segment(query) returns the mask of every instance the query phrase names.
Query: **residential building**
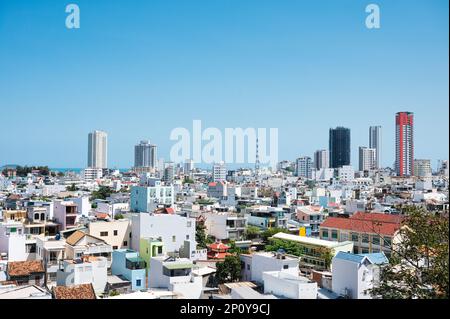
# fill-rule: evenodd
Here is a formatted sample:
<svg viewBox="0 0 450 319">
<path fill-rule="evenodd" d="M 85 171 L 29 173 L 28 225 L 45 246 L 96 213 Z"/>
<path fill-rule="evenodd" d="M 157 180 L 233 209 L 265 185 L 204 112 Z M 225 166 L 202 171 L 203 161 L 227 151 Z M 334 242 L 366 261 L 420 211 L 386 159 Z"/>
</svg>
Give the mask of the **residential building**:
<svg viewBox="0 0 450 319">
<path fill-rule="evenodd" d="M 224 162 L 218 162 L 220 163 L 215 163 L 213 166 L 213 174 L 212 176 L 213 182 L 222 182 L 226 181 L 227 170 Z"/>
<path fill-rule="evenodd" d="M 225 198 L 228 194 L 228 188 L 226 182 L 218 181 L 220 182 L 211 182 L 208 184 L 207 195 L 208 197 L 213 198 L 221 199 Z"/>
<path fill-rule="evenodd" d="M 105 257 L 107 262 L 108 269 L 111 265 L 111 259 L 112 247 L 103 240 L 78 230 L 71 235 L 66 239 L 66 246 L 65 255 L 67 259 L 79 259 L 86 256 L 97 257 Z"/>
<path fill-rule="evenodd" d="M 414 162 L 414 175 L 418 177 L 425 177 L 430 176 L 432 175 L 432 171 L 431 162 L 429 159 L 415 159 Z"/>
<path fill-rule="evenodd" d="M 143 237 L 145 238 L 140 238 L 139 249 L 140 257 L 145 261 L 146 265 L 147 275 L 149 270 L 150 264 L 150 259 L 153 257 L 161 256 L 165 254 L 164 244 L 163 243 L 160 239 L 148 237 Z"/>
<path fill-rule="evenodd" d="M 52 295 L 54 299 L 60 299 L 58 300 L 69 299 L 79 300 L 84 299 L 93 300 L 97 299 L 94 289 L 93 285 L 89 283 L 90 284 L 81 284 L 67 287 L 65 286 L 60 286 L 52 287 Z"/>
<path fill-rule="evenodd" d="M 139 245 L 141 238 L 152 238 L 159 239 L 163 244 L 166 251 L 169 252 L 181 251 L 186 244 L 185 241 L 190 242 L 194 252 L 196 246 L 195 237 L 195 226 L 196 220 L 193 218 L 188 218 L 173 214 L 155 214 L 142 213 L 138 214 L 133 214 L 131 223 L 132 227 L 132 232 L 131 249 L 136 251 L 140 251 Z"/>
<path fill-rule="evenodd" d="M 150 263 L 149 284 L 149 288 L 155 288 L 166 289 L 173 292 L 176 292 L 182 295 L 187 299 L 199 299 L 202 293 L 203 286 L 201 276 L 195 276 L 192 274 L 193 264 L 191 260 L 184 258 L 178 258 L 166 256 L 159 256 L 155 257 L 152 257 Z"/>
<path fill-rule="evenodd" d="M 64 230 L 76 227 L 76 222 L 78 218 L 78 214 L 77 213 L 78 209 L 76 204 L 73 201 L 57 200 L 54 203 L 54 217 L 56 221 L 61 225 L 61 230 Z"/>
<path fill-rule="evenodd" d="M 296 219 L 300 224 L 305 225 L 309 225 L 311 230 L 311 236 L 315 237 L 319 235 L 319 226 L 324 220 L 326 216 L 322 206 L 311 206 L 301 206 L 297 207 L 296 214 Z"/>
<path fill-rule="evenodd" d="M 355 175 L 353 167 L 349 165 L 345 165 L 337 169 L 337 174 L 340 182 L 350 182 L 354 180 Z"/>
<path fill-rule="evenodd" d="M 376 149 L 372 148 L 369 148 L 360 146 L 359 149 L 359 171 L 368 171 L 376 169 Z"/>
<path fill-rule="evenodd" d="M 120 220 L 102 221 L 92 222 L 88 224 L 88 234 L 95 237 L 103 240 L 107 244 L 111 246 L 113 250 L 120 249 L 125 249 L 131 246 L 131 219 L 118 219 Z"/>
<path fill-rule="evenodd" d="M 83 180 L 87 182 L 90 182 L 98 180 L 103 178 L 103 169 L 101 168 L 87 168 L 83 170 Z"/>
<path fill-rule="evenodd" d="M 229 212 L 207 212 L 202 215 L 206 218 L 205 223 L 207 230 L 208 234 L 219 240 L 239 240 L 243 239 L 243 238 L 247 224 L 247 218 L 244 216 Z"/>
<path fill-rule="evenodd" d="M 326 240 L 338 242 L 351 240 L 354 244 L 353 253 L 357 254 L 376 253 L 383 252 L 386 256 L 390 257 L 392 249 L 400 239 L 399 232 L 403 218 L 402 216 L 379 213 L 372 213 L 358 212 L 348 218 L 334 217 L 327 218 L 320 226 L 320 238 Z"/>
<path fill-rule="evenodd" d="M 370 292 L 370 290 L 379 284 L 380 266 L 388 263 L 388 260 L 383 253 L 370 254 L 355 254 L 343 252 L 339 252 L 332 260 L 332 291 L 337 294 L 345 298 L 354 299 L 372 299 Z"/>
<path fill-rule="evenodd" d="M 190 174 L 194 169 L 194 161 L 191 159 L 187 159 L 184 164 L 184 173 L 186 174 Z"/>
<path fill-rule="evenodd" d="M 25 231 L 23 223 L 18 221 L 10 220 L 6 222 L 0 222 L 0 254 L 6 254 L 8 261 L 20 261 L 27 260 L 29 254 L 27 253 L 26 244 L 27 236 L 25 235 Z"/>
<path fill-rule="evenodd" d="M 297 299 L 317 299 L 318 295 L 318 284 L 315 282 L 304 276 L 299 275 L 298 270 L 290 271 L 283 270 L 281 271 L 269 271 L 263 272 L 263 278 L 264 294 L 270 294 L 280 298 Z"/>
<path fill-rule="evenodd" d="M 49 236 L 41 235 L 36 237 L 36 260 L 41 260 L 46 271 L 47 277 L 47 282 L 56 282 L 56 277 L 57 271 L 59 267 L 59 262 L 65 259 L 65 255 L 66 243 L 65 239 L 58 235 L 54 236 Z"/>
<path fill-rule="evenodd" d="M 153 212 L 157 207 L 159 205 L 173 206 L 174 202 L 174 186 L 162 186 L 160 181 L 153 186 L 131 186 L 130 210 L 133 212 Z"/>
<path fill-rule="evenodd" d="M 296 160 L 296 176 L 305 178 L 310 179 L 312 178 L 312 163 L 313 165 L 311 158 L 307 156 L 303 156 L 305 157 L 301 157 Z"/>
<path fill-rule="evenodd" d="M 342 127 L 337 127 L 337 128 L 329 130 L 329 145 L 330 167 L 333 168 L 337 168 L 341 167 L 345 165 L 350 165 L 351 152 L 350 151 L 351 146 L 350 133 L 350 129 Z"/>
<path fill-rule="evenodd" d="M 371 149 L 375 149 L 375 162 L 374 166 L 376 170 L 377 169 L 381 168 L 382 164 L 381 159 L 382 161 L 382 127 L 380 126 L 370 126 L 369 129 L 369 148 Z"/>
<path fill-rule="evenodd" d="M 251 225 L 259 227 L 263 229 L 274 228 L 287 228 L 287 216 L 285 216 L 286 211 L 281 208 L 275 207 L 271 207 L 264 206 L 251 209 L 246 213 L 247 221 L 248 225 Z"/>
<path fill-rule="evenodd" d="M 414 156 L 414 121 L 414 114 L 411 112 L 398 112 L 396 115 L 396 133 L 395 148 L 396 152 L 395 169 L 397 176 L 414 176 L 414 162 L 413 164 Z"/>
<path fill-rule="evenodd" d="M 95 131 L 88 134 L 88 168 L 94 168 L 107 169 L 107 133 L 100 131 Z"/>
<path fill-rule="evenodd" d="M 142 141 L 137 145 L 135 146 L 134 163 L 134 168 L 142 168 L 147 167 L 152 168 L 156 168 L 157 156 L 157 149 L 156 145 L 150 144 L 150 141 Z"/>
<path fill-rule="evenodd" d="M 68 287 L 83 284 L 92 284 L 93 288 L 96 293 L 102 293 L 105 291 L 107 280 L 107 259 L 103 257 L 84 256 L 82 259 L 68 260 L 64 260 L 60 262 L 58 271 L 57 272 L 57 286 L 64 286 Z"/>
<path fill-rule="evenodd" d="M 313 163 L 314 169 L 318 170 L 322 169 L 329 168 L 329 151 L 324 149 L 323 150 L 319 150 L 315 151 L 314 156 L 314 161 Z"/>
<path fill-rule="evenodd" d="M 250 273 L 250 279 L 252 282 L 263 283 L 263 273 L 270 271 L 288 271 L 292 273 L 299 273 L 299 258 L 295 256 L 290 255 L 286 255 L 285 251 L 279 251 L 277 252 L 256 252 L 252 254 L 242 254 L 244 258 L 241 258 L 242 266 L 243 277 L 246 278 L 249 276 L 244 273 Z"/>
<path fill-rule="evenodd" d="M 317 270 L 325 270 L 331 267 L 331 260 L 328 260 L 328 256 L 335 256 L 340 251 L 349 252 L 353 252 L 353 244 L 351 241 L 333 242 L 316 238 L 295 235 L 283 233 L 277 233 L 268 240 L 277 240 L 290 242 L 296 244 L 301 252 L 299 265 L 300 269 L 307 272 L 312 269 Z"/>
<path fill-rule="evenodd" d="M 113 275 L 117 275 L 122 276 L 131 282 L 132 289 L 133 291 L 142 290 L 146 288 L 146 262 L 140 257 L 139 252 L 134 251 L 129 249 L 121 249 L 113 251 L 112 255 L 113 261 L 111 267 L 111 271 Z"/>
<path fill-rule="evenodd" d="M 45 281 L 45 270 L 43 266 L 42 261 L 36 260 L 32 260 L 30 261 L 20 261 L 8 262 L 6 272 L 8 281 L 13 281 L 17 283 L 17 285 L 35 285 L 43 288 Z"/>
</svg>

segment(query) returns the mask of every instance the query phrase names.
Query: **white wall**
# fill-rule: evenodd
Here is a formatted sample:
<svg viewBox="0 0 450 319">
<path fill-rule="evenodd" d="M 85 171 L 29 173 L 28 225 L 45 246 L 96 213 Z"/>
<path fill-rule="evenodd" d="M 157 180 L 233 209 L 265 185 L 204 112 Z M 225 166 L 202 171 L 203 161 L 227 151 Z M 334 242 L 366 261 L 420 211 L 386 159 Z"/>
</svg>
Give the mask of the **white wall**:
<svg viewBox="0 0 450 319">
<path fill-rule="evenodd" d="M 277 296 L 293 299 L 317 299 L 317 294 L 318 290 L 316 282 L 309 282 L 306 278 L 304 280 L 298 276 L 298 271 L 296 275 L 296 273 L 283 271 L 279 272 L 263 272 L 264 290 L 264 294 L 273 294 Z"/>
<path fill-rule="evenodd" d="M 298 259 L 293 259 L 286 257 L 288 259 L 278 259 L 273 257 L 271 253 L 263 254 L 256 253 L 252 255 L 251 276 L 251 280 L 262 283 L 263 281 L 263 272 L 270 271 L 277 271 L 286 270 L 292 268 L 298 270 L 299 263 Z M 287 265 L 287 269 L 284 268 L 285 265 Z"/>
</svg>

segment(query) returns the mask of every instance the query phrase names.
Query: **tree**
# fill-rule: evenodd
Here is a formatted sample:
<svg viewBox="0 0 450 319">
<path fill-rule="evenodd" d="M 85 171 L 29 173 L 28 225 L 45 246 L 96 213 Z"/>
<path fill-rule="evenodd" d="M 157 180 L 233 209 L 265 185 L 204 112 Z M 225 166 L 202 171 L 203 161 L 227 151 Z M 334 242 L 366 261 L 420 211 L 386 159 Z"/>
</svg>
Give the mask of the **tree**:
<svg viewBox="0 0 450 319">
<path fill-rule="evenodd" d="M 104 200 L 109 197 L 110 197 L 113 192 L 111 188 L 106 186 L 100 186 L 98 190 L 92 192 L 92 196 L 91 200 L 97 199 L 101 199 Z"/>
<path fill-rule="evenodd" d="M 287 229 L 275 227 L 273 228 L 269 228 L 262 232 L 262 238 L 266 241 L 271 237 L 276 234 L 281 232 L 286 233 L 288 233 Z"/>
<path fill-rule="evenodd" d="M 218 283 L 221 284 L 229 282 L 235 282 L 241 280 L 241 263 L 239 255 L 230 255 L 226 256 L 223 262 L 216 262 L 216 272 L 215 277 Z"/>
<path fill-rule="evenodd" d="M 258 227 L 250 225 L 245 230 L 245 234 L 244 234 L 246 239 L 249 240 L 257 238 L 261 233 L 261 229 Z"/>
<path fill-rule="evenodd" d="M 78 190 L 78 189 L 74 183 L 72 185 L 67 187 L 67 189 L 66 187 L 67 191 L 73 191 L 71 192 L 76 191 Z"/>
<path fill-rule="evenodd" d="M 121 214 L 119 213 L 115 215 L 114 218 L 115 220 L 119 220 L 124 218 L 125 217 Z"/>
<path fill-rule="evenodd" d="M 210 243 L 210 240 L 208 238 L 206 231 L 206 226 L 203 224 L 205 223 L 197 222 L 196 225 L 196 238 L 197 246 L 201 249 L 206 249 L 208 244 Z"/>
<path fill-rule="evenodd" d="M 183 184 L 194 184 L 195 182 L 194 180 L 187 176 L 186 176 L 183 181 Z"/>
<path fill-rule="evenodd" d="M 402 210 L 406 215 L 403 225 L 399 232 L 400 241 L 392 247 L 392 253 L 389 264 L 382 267 L 380 274 L 380 283 L 370 291 L 372 296 L 387 299 L 406 299 L 415 298 L 424 299 L 449 298 L 449 221 L 447 217 L 436 214 L 429 213 L 421 209 L 408 207 Z"/>
</svg>

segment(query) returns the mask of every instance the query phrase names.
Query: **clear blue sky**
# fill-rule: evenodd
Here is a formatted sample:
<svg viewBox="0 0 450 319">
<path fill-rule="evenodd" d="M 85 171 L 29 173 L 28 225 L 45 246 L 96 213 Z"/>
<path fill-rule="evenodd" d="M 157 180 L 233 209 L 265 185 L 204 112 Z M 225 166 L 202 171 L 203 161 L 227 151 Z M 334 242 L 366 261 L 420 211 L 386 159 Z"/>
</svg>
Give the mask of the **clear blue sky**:
<svg viewBox="0 0 450 319">
<path fill-rule="evenodd" d="M 299 156 L 312 155 L 315 150 L 328 147 L 328 129 L 339 125 L 352 128 L 352 164 L 357 168 L 357 146 L 368 144 L 368 126 L 383 125 L 383 165 L 392 166 L 394 159 L 394 116 L 397 111 L 415 112 L 415 142 L 416 158 L 443 159 L 448 159 L 449 108 L 448 91 L 448 0 L 385 1 L 337 0 L 153 0 L 146 1 L 90 0 L 65 1 L 53 0 L 28 1 L 20 0 L 0 0 L 0 164 L 45 165 L 52 167 L 84 167 L 87 163 L 87 133 L 95 128 L 109 133 L 109 167 L 130 167 L 133 163 L 133 147 L 140 139 L 149 139 L 159 146 L 159 156 L 167 159 L 173 142 L 168 139 L 174 127 L 191 128 L 193 119 L 201 119 L 204 127 L 279 127 L 279 159 L 294 159 Z M 370 30 L 365 27 L 365 6 L 375 2 L 381 7 L 381 30 Z M 81 29 L 68 31 L 65 26 L 65 5 L 77 3 L 81 11 Z"/>
</svg>

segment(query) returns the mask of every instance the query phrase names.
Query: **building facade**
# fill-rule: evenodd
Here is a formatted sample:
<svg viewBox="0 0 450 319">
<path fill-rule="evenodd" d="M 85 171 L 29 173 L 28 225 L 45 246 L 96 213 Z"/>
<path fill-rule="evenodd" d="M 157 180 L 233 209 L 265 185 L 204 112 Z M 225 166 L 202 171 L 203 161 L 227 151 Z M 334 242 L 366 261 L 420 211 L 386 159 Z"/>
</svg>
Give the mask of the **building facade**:
<svg viewBox="0 0 450 319">
<path fill-rule="evenodd" d="M 369 129 L 369 148 L 374 149 L 375 149 L 376 154 L 375 155 L 375 168 L 377 169 L 381 168 L 381 159 L 382 137 L 382 130 L 381 126 L 370 126 Z"/>
<path fill-rule="evenodd" d="M 329 146 L 330 166 L 333 168 L 337 168 L 341 167 L 345 165 L 350 165 L 350 158 L 351 154 L 350 147 L 351 149 L 350 129 L 342 127 L 338 127 L 334 129 L 332 127 L 329 132 Z"/>
<path fill-rule="evenodd" d="M 395 154 L 396 158 L 395 163 L 395 170 L 398 176 L 414 176 L 414 141 L 413 137 L 414 121 L 414 117 L 412 112 L 398 112 L 396 115 L 396 129 Z"/>
<path fill-rule="evenodd" d="M 88 168 L 96 168 L 107 169 L 107 133 L 100 131 L 95 131 L 88 134 Z"/>
</svg>

